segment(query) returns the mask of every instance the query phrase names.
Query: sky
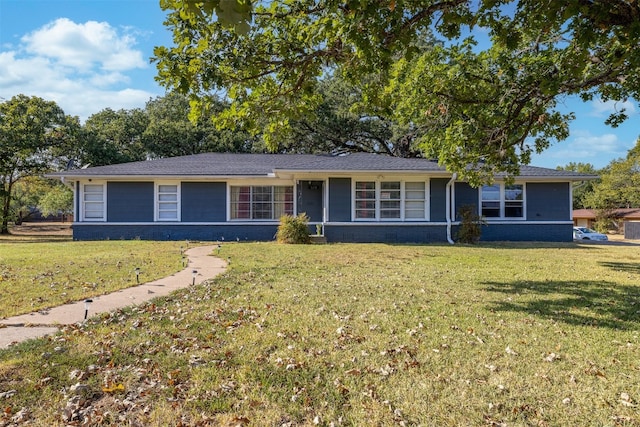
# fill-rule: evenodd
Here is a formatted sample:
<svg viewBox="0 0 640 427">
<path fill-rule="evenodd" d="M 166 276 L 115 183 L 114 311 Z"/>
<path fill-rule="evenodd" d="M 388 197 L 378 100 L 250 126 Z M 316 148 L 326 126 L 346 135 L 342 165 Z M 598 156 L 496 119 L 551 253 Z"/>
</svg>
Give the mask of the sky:
<svg viewBox="0 0 640 427">
<path fill-rule="evenodd" d="M 155 46 L 168 46 L 172 44 L 171 34 L 163 25 L 166 14 L 159 8 L 159 0 L 0 0 L 0 102 L 21 94 L 55 101 L 68 115 L 79 116 L 82 121 L 108 107 L 114 110 L 142 108 L 149 99 L 164 95 L 165 90 L 155 82 L 156 68 L 150 61 Z M 560 103 L 563 111 L 573 111 L 577 118 L 571 123 L 569 139 L 555 143 L 541 155 L 534 155 L 531 165 L 553 168 L 573 162 L 591 163 L 597 168 L 603 168 L 612 160 L 624 157 L 640 135 L 640 105 L 636 102 L 617 104 L 595 100 L 586 104 L 577 98 L 567 98 Z M 616 129 L 603 124 L 611 112 L 626 106 L 629 119 Z"/>
</svg>

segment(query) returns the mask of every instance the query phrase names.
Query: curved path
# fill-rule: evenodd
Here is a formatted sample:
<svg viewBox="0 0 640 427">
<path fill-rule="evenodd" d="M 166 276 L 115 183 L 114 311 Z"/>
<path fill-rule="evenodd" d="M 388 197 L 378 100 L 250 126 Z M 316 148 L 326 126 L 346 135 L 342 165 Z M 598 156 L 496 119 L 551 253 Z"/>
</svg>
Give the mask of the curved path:
<svg viewBox="0 0 640 427">
<path fill-rule="evenodd" d="M 214 246 L 193 247 L 185 252 L 188 258 L 188 265 L 184 270 L 167 277 L 104 295 L 93 297 L 88 312 L 89 317 L 124 307 L 139 304 L 160 296 L 164 296 L 178 289 L 194 284 L 193 270 L 197 271 L 195 282 L 197 284 L 214 277 L 224 271 L 227 265 L 222 259 L 212 256 Z M 15 343 L 56 333 L 60 325 L 72 324 L 84 321 L 85 311 L 85 304 L 83 300 L 46 310 L 12 317 L 0 320 L 0 348 L 6 348 Z"/>
</svg>

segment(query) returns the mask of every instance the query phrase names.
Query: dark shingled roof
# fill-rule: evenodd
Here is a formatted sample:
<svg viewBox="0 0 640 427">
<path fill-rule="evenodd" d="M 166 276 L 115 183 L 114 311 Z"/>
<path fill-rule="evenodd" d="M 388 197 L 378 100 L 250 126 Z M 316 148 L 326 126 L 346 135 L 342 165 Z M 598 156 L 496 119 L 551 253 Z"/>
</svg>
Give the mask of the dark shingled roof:
<svg viewBox="0 0 640 427">
<path fill-rule="evenodd" d="M 277 154 L 204 153 L 193 155 L 78 169 L 50 174 L 47 176 L 75 178 L 85 177 L 160 176 L 208 176 L 264 176 L 279 171 L 319 172 L 325 171 L 340 172 L 352 172 L 407 171 L 446 174 L 445 168 L 430 160 L 415 158 L 403 158 L 367 153 L 353 153 L 345 155 Z M 522 166 L 520 176 L 527 177 L 589 178 L 590 176 L 572 172 L 526 166 Z"/>
</svg>

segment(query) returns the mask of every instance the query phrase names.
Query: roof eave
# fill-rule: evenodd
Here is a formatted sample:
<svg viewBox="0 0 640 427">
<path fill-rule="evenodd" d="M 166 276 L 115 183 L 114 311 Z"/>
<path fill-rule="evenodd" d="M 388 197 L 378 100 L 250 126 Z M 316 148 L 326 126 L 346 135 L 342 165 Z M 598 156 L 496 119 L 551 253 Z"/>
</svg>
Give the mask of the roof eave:
<svg viewBox="0 0 640 427">
<path fill-rule="evenodd" d="M 81 180 L 85 179 L 100 180 L 152 180 L 156 179 L 169 180 L 187 180 L 210 179 L 222 179 L 220 180 L 230 179 L 274 178 L 273 174 L 263 174 L 249 175 L 245 174 L 233 175 L 200 175 L 172 174 L 168 175 L 152 174 L 120 174 L 116 175 L 106 174 L 98 174 L 92 175 L 84 174 L 80 175 L 66 174 L 62 175 L 58 174 L 54 175 L 48 174 L 44 177 L 51 178 L 55 178 L 69 180 Z"/>
</svg>

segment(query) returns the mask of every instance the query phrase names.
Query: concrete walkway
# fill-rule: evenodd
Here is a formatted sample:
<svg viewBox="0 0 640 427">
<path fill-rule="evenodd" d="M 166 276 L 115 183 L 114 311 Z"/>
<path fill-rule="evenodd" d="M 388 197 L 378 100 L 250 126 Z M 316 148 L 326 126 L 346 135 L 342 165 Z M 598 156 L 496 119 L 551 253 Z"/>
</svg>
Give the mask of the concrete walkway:
<svg viewBox="0 0 640 427">
<path fill-rule="evenodd" d="M 227 265 L 222 259 L 212 256 L 214 246 L 193 247 L 185 252 L 188 258 L 188 264 L 185 269 L 173 275 L 161 279 L 125 289 L 112 293 L 91 298 L 93 302 L 89 306 L 88 317 L 94 316 L 120 308 L 139 304 L 160 296 L 164 296 L 176 290 L 189 286 L 194 282 L 193 271 L 197 271 L 195 282 L 197 284 L 214 277 L 224 271 Z M 12 317 L 0 320 L 0 348 L 6 348 L 15 343 L 52 334 L 58 332 L 58 326 L 83 322 L 85 314 L 85 304 L 83 300 L 73 303 L 37 312 Z"/>
</svg>

